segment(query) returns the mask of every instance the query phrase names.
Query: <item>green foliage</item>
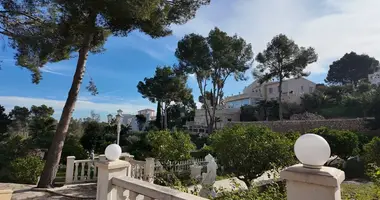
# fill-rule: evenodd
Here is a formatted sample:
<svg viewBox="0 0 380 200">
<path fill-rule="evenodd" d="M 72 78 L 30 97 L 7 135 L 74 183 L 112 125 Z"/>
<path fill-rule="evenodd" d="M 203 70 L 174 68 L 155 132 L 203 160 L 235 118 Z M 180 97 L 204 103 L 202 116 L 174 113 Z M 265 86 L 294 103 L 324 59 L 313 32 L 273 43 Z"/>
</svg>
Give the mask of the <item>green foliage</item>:
<svg viewBox="0 0 380 200">
<path fill-rule="evenodd" d="M 9 127 L 9 131 L 12 135 L 19 134 L 26 136 L 28 133 L 28 126 L 30 119 L 30 112 L 28 108 L 24 107 L 15 106 L 11 111 L 9 114 L 9 116 L 12 121 L 12 122 Z"/>
<path fill-rule="evenodd" d="M 12 161 L 10 165 L 11 171 L 11 176 L 14 182 L 28 184 L 36 184 L 38 177 L 42 171 L 44 164 L 44 163 L 40 157 L 34 156 L 28 156 L 24 157 L 18 158 Z"/>
<path fill-rule="evenodd" d="M 91 152 L 91 150 L 95 150 L 95 152 L 103 152 L 100 150 L 100 146 L 102 146 L 103 140 L 102 140 L 104 133 L 104 128 L 100 123 L 93 121 L 91 121 L 86 124 L 86 125 L 83 136 L 81 137 L 80 142 L 84 149 L 88 151 L 89 152 Z"/>
<path fill-rule="evenodd" d="M 152 147 L 148 139 L 148 132 L 131 132 L 133 133 L 129 134 L 126 140 L 126 145 L 121 145 L 123 152 L 127 152 L 134 156 L 135 159 L 139 160 L 143 160 L 148 157 L 153 157 L 152 152 Z"/>
<path fill-rule="evenodd" d="M 142 131 L 143 128 L 147 120 L 145 116 L 143 115 L 136 115 L 137 122 L 139 130 Z"/>
<path fill-rule="evenodd" d="M 182 102 L 183 99 L 188 99 L 192 98 L 191 89 L 187 87 L 187 77 L 179 74 L 175 72 L 170 66 L 165 66 L 161 68 L 157 66 L 154 77 L 150 78 L 145 78 L 144 81 L 140 81 L 137 86 L 139 94 L 141 92 L 143 98 L 147 98 L 153 103 L 157 102 L 157 101 L 165 103 L 163 110 L 165 114 L 171 102 Z M 165 123 L 164 128 L 169 128 L 165 126 L 166 125 Z"/>
<path fill-rule="evenodd" d="M 214 153 L 211 147 L 209 146 L 205 146 L 200 149 L 196 151 L 191 152 L 190 154 L 192 158 L 201 159 L 205 158 L 208 154 L 214 155 Z"/>
<path fill-rule="evenodd" d="M 345 177 L 348 179 L 359 178 L 367 178 L 365 175 L 365 164 L 362 159 L 358 156 L 354 156 L 356 157 L 350 157 L 343 165 L 343 169 L 345 173 Z"/>
<path fill-rule="evenodd" d="M 161 121 L 162 115 L 162 102 L 160 101 L 158 101 L 157 104 L 156 116 L 155 123 L 156 126 L 160 131 L 162 127 Z"/>
<path fill-rule="evenodd" d="M 368 144 L 364 145 L 363 150 L 364 148 L 363 157 L 364 161 L 369 164 L 370 163 L 372 163 L 378 166 L 380 166 L 380 137 L 374 137 Z"/>
<path fill-rule="evenodd" d="M 319 135 L 326 139 L 330 146 L 332 155 L 336 155 L 343 159 L 347 159 L 348 157 L 357 155 L 360 151 L 359 146 L 359 140 L 358 136 L 354 133 L 350 131 L 342 130 L 329 129 L 325 127 L 320 127 L 322 128 L 317 128 L 310 131 L 310 133 L 318 134 Z"/>
<path fill-rule="evenodd" d="M 367 79 L 369 74 L 373 73 L 379 65 L 379 61 L 374 58 L 364 54 L 359 55 L 354 52 L 346 53 L 343 57 L 336 61 L 335 61 L 329 66 L 329 70 L 325 81 L 332 84 L 354 84 L 355 87 L 361 79 Z"/>
<path fill-rule="evenodd" d="M 198 135 L 190 134 L 191 140 L 196 146 L 197 149 L 199 149 L 203 148 L 203 146 L 208 144 L 209 142 L 209 141 L 208 137 L 202 137 Z"/>
<path fill-rule="evenodd" d="M 268 121 L 277 120 L 279 119 L 278 116 L 279 103 L 278 102 L 274 100 L 272 101 L 267 101 L 263 100 L 258 102 L 255 108 L 259 121 Z"/>
<path fill-rule="evenodd" d="M 0 105 L 0 142 L 4 140 L 8 137 L 7 130 L 8 132 L 8 127 L 11 123 L 11 121 L 9 117 L 5 112 L 5 108 L 4 107 Z"/>
<path fill-rule="evenodd" d="M 282 91 L 282 81 L 286 78 L 307 76 L 308 74 L 304 72 L 304 70 L 308 64 L 316 62 L 318 57 L 315 52 L 314 48 L 310 47 L 307 48 L 303 47 L 299 47 L 293 40 L 289 39 L 286 35 L 282 34 L 275 36 L 267 46 L 267 48 L 261 53 L 256 56 L 256 60 L 259 64 L 254 71 L 253 74 L 262 83 L 276 78 L 279 82 L 279 88 L 278 97 L 280 105 L 279 108 L 279 119 L 282 120 L 283 119 L 282 112 L 282 97 L 281 99 Z"/>
<path fill-rule="evenodd" d="M 69 135 L 66 139 L 65 144 L 63 148 L 60 162 L 61 164 L 65 164 L 66 162 L 66 158 L 69 156 L 75 156 L 77 160 L 86 159 L 88 158 L 88 155 L 86 151 L 83 147 L 80 142 L 80 138 L 77 136 L 73 135 Z"/>
<path fill-rule="evenodd" d="M 221 166 L 223 166 L 226 172 L 235 174 L 237 177 L 244 176 L 242 179 L 248 186 L 251 186 L 251 181 L 260 176 L 266 171 L 288 166 L 294 163 L 293 142 L 282 134 L 271 131 L 269 128 L 260 126 L 231 126 L 218 131 L 211 135 L 211 146 Z"/>
<path fill-rule="evenodd" d="M 245 105 L 240 108 L 241 112 L 240 110 L 240 121 L 257 121 L 257 118 L 255 116 L 255 111 L 256 111 L 254 106 L 250 105 Z"/>
<path fill-rule="evenodd" d="M 213 110 L 206 113 L 206 121 L 209 131 L 212 132 L 215 121 L 215 112 L 216 106 L 211 105 L 219 105 L 224 95 L 223 90 L 225 82 L 232 74 L 236 80 L 245 80 L 244 73 L 252 64 L 253 54 L 251 44 L 247 44 L 245 40 L 236 35 L 232 36 L 227 35 L 227 33 L 222 31 L 218 28 L 213 28 L 207 37 L 194 33 L 184 36 L 184 38 L 179 41 L 175 54 L 179 61 L 179 65 L 177 69 L 178 73 L 183 73 L 187 75 L 194 74 L 197 80 L 198 87 L 202 98 L 212 101 L 210 106 L 208 101 L 203 101 L 206 110 Z M 206 88 L 206 84 L 210 86 L 210 89 Z M 209 92 L 209 96 L 205 93 Z"/>
<path fill-rule="evenodd" d="M 56 122 L 54 118 L 52 116 L 54 113 L 54 109 L 51 107 L 47 107 L 46 105 L 36 106 L 33 105 L 30 111 L 31 115 L 31 119 L 29 123 L 29 136 L 31 137 L 33 144 L 35 148 L 48 149 L 50 146 L 52 140 L 55 133 L 56 127 Z"/>
<path fill-rule="evenodd" d="M 376 185 L 380 187 L 380 166 L 379 168 L 376 164 L 370 163 L 372 164 L 368 164 L 367 169 L 367 174 L 370 178 L 372 182 L 373 181 Z"/>
<path fill-rule="evenodd" d="M 285 200 L 287 199 L 285 189 L 282 183 L 273 183 L 269 185 L 268 185 L 264 188 L 262 188 L 254 187 L 247 190 L 244 190 L 236 192 L 225 192 L 223 190 L 219 196 L 213 199 L 217 200 Z"/>
<path fill-rule="evenodd" d="M 162 161 L 177 161 L 186 160 L 191 158 L 190 151 L 195 149 L 195 147 L 191 140 L 189 135 L 183 132 L 177 131 L 172 132 L 168 131 L 160 131 L 156 132 L 149 132 L 148 139 L 152 147 L 152 152 L 155 158 L 157 158 Z"/>
<path fill-rule="evenodd" d="M 342 184 L 342 190 L 341 188 L 342 194 L 342 200 L 371 200 L 380 199 L 380 188 L 374 184 L 370 184 L 366 183 L 368 184 Z"/>
<path fill-rule="evenodd" d="M 181 102 L 176 102 L 178 103 L 170 105 L 167 109 L 168 124 L 168 128 L 171 129 L 175 127 L 180 129 L 184 128 L 183 127 L 186 123 L 186 121 L 193 121 L 195 116 L 195 113 L 196 105 L 193 99 L 193 95 L 189 95 L 181 100 Z"/>
</svg>

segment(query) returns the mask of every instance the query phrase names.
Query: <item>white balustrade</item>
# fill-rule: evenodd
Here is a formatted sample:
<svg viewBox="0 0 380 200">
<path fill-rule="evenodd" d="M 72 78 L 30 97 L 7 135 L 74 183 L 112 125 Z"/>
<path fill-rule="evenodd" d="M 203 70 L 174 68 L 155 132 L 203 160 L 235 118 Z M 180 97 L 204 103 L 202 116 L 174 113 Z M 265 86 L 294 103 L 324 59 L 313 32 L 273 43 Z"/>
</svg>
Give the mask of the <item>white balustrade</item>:
<svg viewBox="0 0 380 200">
<path fill-rule="evenodd" d="M 89 182 L 96 182 L 98 174 L 98 169 L 95 165 L 95 161 L 106 161 L 105 155 L 100 155 L 93 160 L 88 159 L 84 160 L 75 160 L 75 156 L 68 156 L 67 158 L 66 167 L 65 184 L 69 184 Z M 151 173 L 154 173 L 154 158 L 149 158 L 145 161 L 140 161 L 134 160 L 132 156 L 126 153 L 121 154 L 121 159 L 125 160 L 131 163 L 131 166 L 129 167 L 126 175 L 138 179 L 153 182 L 155 176 Z M 144 173 L 146 173 L 147 166 L 151 168 L 147 170 L 148 175 Z"/>
<path fill-rule="evenodd" d="M 112 185 L 116 197 L 115 199 L 111 194 L 111 198 L 106 200 L 117 200 L 121 199 L 126 200 L 124 199 L 136 200 L 140 196 L 145 200 L 151 200 L 155 199 L 160 200 L 205 200 L 207 199 L 197 196 L 172 189 L 158 185 L 153 184 L 145 181 L 137 180 L 133 178 L 129 177 L 113 177 L 111 180 Z"/>
</svg>

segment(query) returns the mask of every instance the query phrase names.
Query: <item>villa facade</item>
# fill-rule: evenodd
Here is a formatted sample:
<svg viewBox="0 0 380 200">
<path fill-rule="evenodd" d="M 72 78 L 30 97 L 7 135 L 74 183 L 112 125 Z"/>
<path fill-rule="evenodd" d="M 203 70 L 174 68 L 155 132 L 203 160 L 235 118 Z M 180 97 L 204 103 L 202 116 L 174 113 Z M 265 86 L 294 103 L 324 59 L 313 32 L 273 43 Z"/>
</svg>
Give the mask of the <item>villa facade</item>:
<svg viewBox="0 0 380 200">
<path fill-rule="evenodd" d="M 369 82 L 374 85 L 380 85 L 380 71 L 378 71 L 372 74 L 369 74 L 368 77 Z"/>
<path fill-rule="evenodd" d="M 251 105 L 255 106 L 259 101 L 264 100 L 269 101 L 278 99 L 278 92 L 279 82 L 266 82 L 261 84 L 257 81 L 255 81 L 243 89 L 245 90 L 240 94 L 226 97 L 224 100 L 224 106 L 218 106 L 215 115 L 218 120 L 216 124 L 217 128 L 223 127 L 226 123 L 240 121 L 240 108 L 245 105 Z M 301 104 L 301 98 L 304 94 L 308 94 L 314 92 L 316 88 L 316 84 L 313 82 L 305 78 L 296 78 L 292 79 L 284 80 L 282 86 L 282 102 Z M 206 125 L 206 115 L 204 109 L 197 109 L 195 112 L 194 122 L 188 122 L 186 127 L 194 134 L 207 134 L 205 127 Z"/>
<path fill-rule="evenodd" d="M 258 101 L 264 100 L 269 101 L 274 100 L 278 100 L 279 81 L 267 82 L 261 84 L 257 81 L 255 81 L 248 86 L 244 88 L 243 92 L 240 94 L 226 97 L 224 100 L 225 103 L 228 108 L 239 108 L 244 105 L 256 105 Z M 282 84 L 282 102 L 293 103 L 301 104 L 301 96 L 314 92 L 316 85 L 315 83 L 305 78 L 296 78 L 292 79 L 284 80 Z"/>
</svg>

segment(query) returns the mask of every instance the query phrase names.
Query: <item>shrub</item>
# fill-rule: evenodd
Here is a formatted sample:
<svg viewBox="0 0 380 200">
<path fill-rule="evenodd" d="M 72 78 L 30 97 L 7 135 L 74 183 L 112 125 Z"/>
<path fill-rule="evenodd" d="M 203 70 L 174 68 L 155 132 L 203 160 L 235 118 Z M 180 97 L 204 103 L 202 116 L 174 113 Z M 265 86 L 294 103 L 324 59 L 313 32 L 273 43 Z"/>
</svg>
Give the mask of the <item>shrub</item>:
<svg viewBox="0 0 380 200">
<path fill-rule="evenodd" d="M 349 179 L 354 178 L 365 178 L 365 165 L 363 161 L 363 160 L 360 159 L 359 156 L 355 156 L 357 157 L 351 157 L 344 163 L 343 168 L 343 169 L 345 173 L 345 177 Z"/>
<path fill-rule="evenodd" d="M 341 130 L 329 129 L 325 127 L 320 127 L 322 128 L 318 128 L 311 130 L 311 133 L 317 134 L 321 136 L 326 139 L 330 146 L 332 155 L 336 155 L 340 157 L 341 158 L 346 159 L 359 153 L 359 141 L 358 136 L 354 133 L 350 131 Z"/>
<path fill-rule="evenodd" d="M 64 146 L 62 150 L 61 159 L 60 163 L 65 164 L 66 164 L 66 160 L 67 156 L 75 156 L 77 160 L 84 159 L 88 158 L 88 155 L 86 151 L 83 147 L 80 142 L 80 139 L 76 136 L 69 135 L 66 139 Z"/>
<path fill-rule="evenodd" d="M 266 187 L 262 187 L 256 188 L 258 187 L 251 188 L 247 190 L 228 192 L 223 192 L 225 191 L 220 192 L 219 196 L 213 199 L 218 200 L 286 200 L 287 198 L 284 186 L 284 184 L 280 182 L 281 183 L 274 183 L 264 186 Z"/>
<path fill-rule="evenodd" d="M 202 159 L 209 154 L 214 154 L 210 146 L 205 146 L 201 149 L 196 151 L 194 151 L 190 153 L 191 155 L 191 157 L 196 158 Z"/>
<path fill-rule="evenodd" d="M 342 200 L 375 200 L 380 199 L 380 188 L 377 186 L 373 184 L 342 184 Z"/>
<path fill-rule="evenodd" d="M 43 170 L 44 164 L 40 157 L 34 156 L 25 156 L 27 157 L 18 158 L 11 162 L 11 176 L 13 180 L 14 181 L 19 183 L 30 184 L 36 184 L 39 176 Z"/>
<path fill-rule="evenodd" d="M 154 157 L 162 161 L 176 161 L 191 159 L 190 152 L 195 149 L 195 145 L 192 143 L 189 135 L 183 132 L 177 131 L 172 132 L 168 131 L 159 131 L 155 132 L 149 132 L 147 137 L 152 147 L 152 154 L 154 154 Z"/>
<path fill-rule="evenodd" d="M 240 108 L 241 112 L 240 110 L 240 121 L 257 121 L 257 119 L 255 115 L 256 110 L 254 106 L 250 105 L 245 105 Z"/>
<path fill-rule="evenodd" d="M 266 171 L 290 165 L 294 163 L 293 142 L 282 134 L 271 131 L 269 128 L 261 126 L 241 126 L 237 125 L 232 127 L 227 127 L 221 130 L 217 131 L 211 135 L 211 146 L 219 162 L 227 174 L 233 173 L 238 177 L 244 176 L 240 179 L 245 182 L 249 188 L 252 180 L 262 175 Z"/>
<path fill-rule="evenodd" d="M 365 162 L 368 163 L 373 163 L 377 165 L 378 166 L 380 166 L 380 138 L 378 137 L 374 137 L 368 144 L 364 145 L 363 150 L 364 148 L 363 157 Z"/>
<path fill-rule="evenodd" d="M 380 167 L 379 167 L 374 164 L 369 164 L 367 167 L 367 174 L 368 176 L 371 180 L 372 181 L 377 185 L 380 186 Z"/>
</svg>

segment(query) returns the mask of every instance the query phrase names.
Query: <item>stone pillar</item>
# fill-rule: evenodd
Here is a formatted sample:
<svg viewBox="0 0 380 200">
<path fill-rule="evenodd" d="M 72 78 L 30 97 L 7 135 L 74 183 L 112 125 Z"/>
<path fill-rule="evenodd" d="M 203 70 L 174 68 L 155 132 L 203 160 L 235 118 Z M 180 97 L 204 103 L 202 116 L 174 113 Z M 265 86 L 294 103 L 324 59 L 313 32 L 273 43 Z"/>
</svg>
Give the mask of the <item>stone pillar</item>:
<svg viewBox="0 0 380 200">
<path fill-rule="evenodd" d="M 286 180 L 287 196 L 287 200 L 341 200 L 341 195 L 340 186 L 345 178 L 344 172 L 338 169 L 330 167 L 324 167 L 324 166 L 319 169 L 306 168 L 301 164 L 297 164 L 283 170 L 280 175 L 282 179 Z"/>
<path fill-rule="evenodd" d="M 149 183 L 153 183 L 154 181 L 154 177 L 155 163 L 154 158 L 148 158 L 144 159 L 146 160 L 144 168 L 144 174 L 145 180 L 149 182 Z"/>
<path fill-rule="evenodd" d="M 65 180 L 65 184 L 71 184 L 73 182 L 74 166 L 75 156 L 68 156 L 67 158 L 66 167 Z"/>
<path fill-rule="evenodd" d="M 98 167 L 97 189 L 96 200 L 109 200 L 116 199 L 115 195 L 116 193 L 114 188 L 112 187 L 111 180 L 114 177 L 122 177 L 126 176 L 127 171 L 127 167 L 130 165 L 128 162 L 120 160 L 117 160 L 113 161 L 99 161 L 95 163 L 96 167 Z"/>
</svg>

